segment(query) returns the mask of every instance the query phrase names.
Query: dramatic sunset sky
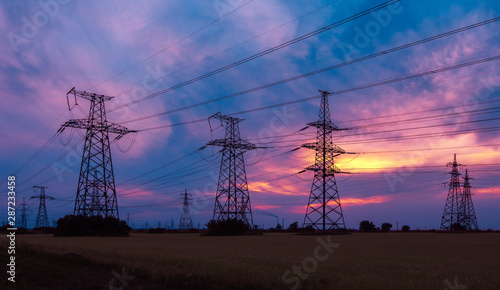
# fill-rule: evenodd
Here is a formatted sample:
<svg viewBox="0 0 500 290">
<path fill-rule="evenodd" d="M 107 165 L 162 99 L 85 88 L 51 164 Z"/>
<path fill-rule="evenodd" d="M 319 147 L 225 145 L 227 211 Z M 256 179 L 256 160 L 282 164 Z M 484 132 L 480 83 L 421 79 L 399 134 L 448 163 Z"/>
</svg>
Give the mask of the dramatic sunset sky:
<svg viewBox="0 0 500 290">
<path fill-rule="evenodd" d="M 194 225 L 203 225 L 212 217 L 220 160 L 219 148 L 211 147 L 195 152 L 211 140 L 223 137 L 225 128 L 212 123 L 212 133 L 207 118 L 218 112 L 245 119 L 240 125 L 242 139 L 268 148 L 245 153 L 247 173 L 254 223 L 271 227 L 284 217 L 286 226 L 295 221 L 302 225 L 313 176 L 312 171 L 296 174 L 314 163 L 314 151 L 306 149 L 291 150 L 315 139 L 315 128 L 300 130 L 318 118 L 320 89 L 334 92 L 329 98 L 331 118 L 339 127 L 352 129 L 334 133 L 334 142 L 352 154 L 336 157 L 336 166 L 352 174 L 337 175 L 337 182 L 347 228 L 358 228 L 359 222 L 367 218 L 379 226 L 384 222 L 424 229 L 439 228 L 448 190 L 444 184 L 451 178 L 446 164 L 453 160 L 454 152 L 473 178 L 473 200 L 480 229 L 500 229 L 500 71 L 500 1 L 405 0 L 360 17 L 351 17 L 386 1 L 276 1 L 252 0 L 164 1 L 4 1 L 0 2 L 1 132 L 1 206 L 6 209 L 7 176 L 15 174 L 17 181 L 17 199 L 28 198 L 28 228 L 34 227 L 38 206 L 32 186 L 48 186 L 47 194 L 56 199 L 46 202 L 50 222 L 73 212 L 83 140 L 83 131 L 66 129 L 59 138 L 50 139 L 69 118 L 84 118 L 90 103 L 81 98 L 69 113 L 66 94 L 71 88 L 113 96 L 113 100 L 107 102 L 108 120 L 139 131 L 132 149 L 122 154 L 135 137 L 131 134 L 111 144 L 120 217 L 125 220 L 128 213 L 135 228 L 172 221 L 178 226 L 181 210 L 180 195 L 186 188 L 193 198 L 191 209 Z M 480 23 L 469 29 L 395 51 L 390 49 Z M 252 89 L 339 64 L 343 66 L 257 90 Z M 198 80 L 201 76 L 255 55 L 254 59 Z M 315 31 L 320 32 L 300 41 L 287 42 Z M 361 61 L 355 60 L 387 50 L 385 54 Z M 317 30 L 345 19 L 350 19 L 323 31 Z M 283 47 L 262 55 L 257 54 L 285 43 Z M 7 214 L 2 210 L 2 221 L 6 220 Z"/>
</svg>

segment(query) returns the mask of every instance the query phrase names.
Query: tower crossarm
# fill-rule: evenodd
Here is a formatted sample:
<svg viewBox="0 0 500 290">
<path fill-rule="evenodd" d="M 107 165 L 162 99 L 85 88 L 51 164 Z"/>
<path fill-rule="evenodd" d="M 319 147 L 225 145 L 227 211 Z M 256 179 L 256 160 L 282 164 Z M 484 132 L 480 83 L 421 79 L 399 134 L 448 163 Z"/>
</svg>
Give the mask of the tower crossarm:
<svg viewBox="0 0 500 290">
<path fill-rule="evenodd" d="M 336 153 L 343 154 L 347 153 L 345 150 L 338 146 L 330 142 L 330 144 L 326 144 L 326 151 Z M 317 142 L 312 142 L 310 143 L 306 143 L 301 145 L 301 147 L 316 150 L 324 150 L 322 144 L 320 144 Z"/>
<path fill-rule="evenodd" d="M 129 133 L 136 132 L 138 131 L 130 130 L 123 126 L 113 123 L 105 121 L 106 122 L 98 122 L 97 120 L 81 119 L 71 119 L 64 123 L 59 131 L 61 132 L 68 127 L 80 129 L 90 129 L 100 131 L 106 131 L 110 133 L 115 133 L 121 135 L 125 135 Z"/>
<path fill-rule="evenodd" d="M 312 127 L 321 128 L 325 127 L 325 128 L 327 132 L 338 131 L 349 130 L 347 129 L 342 129 L 337 127 L 332 121 L 327 120 L 325 121 L 322 120 L 314 122 L 308 123 L 307 124 L 307 125 Z"/>
<path fill-rule="evenodd" d="M 331 166 L 325 168 L 325 175 L 328 176 L 332 176 L 336 173 L 343 174 L 350 174 L 350 172 L 346 172 L 339 169 L 336 165 L 332 164 Z M 323 167 L 320 165 L 317 164 L 313 165 L 306 167 L 306 170 L 316 171 L 317 172 L 321 172 L 323 171 Z"/>
<path fill-rule="evenodd" d="M 225 139 L 215 139 L 213 140 L 208 142 L 207 145 L 218 146 L 231 148 L 238 149 L 246 150 L 246 151 L 255 149 L 260 148 L 264 148 L 262 147 L 258 147 L 254 144 L 243 140 L 239 140 L 236 142 L 232 142 L 231 140 Z"/>
<path fill-rule="evenodd" d="M 74 86 L 67 94 L 67 96 L 71 94 L 75 97 L 75 99 L 76 101 L 76 97 L 80 97 L 90 101 L 93 99 L 99 98 L 105 100 L 105 101 L 110 100 L 114 98 L 113 96 L 109 96 L 93 93 L 84 91 L 76 90 Z"/>
</svg>

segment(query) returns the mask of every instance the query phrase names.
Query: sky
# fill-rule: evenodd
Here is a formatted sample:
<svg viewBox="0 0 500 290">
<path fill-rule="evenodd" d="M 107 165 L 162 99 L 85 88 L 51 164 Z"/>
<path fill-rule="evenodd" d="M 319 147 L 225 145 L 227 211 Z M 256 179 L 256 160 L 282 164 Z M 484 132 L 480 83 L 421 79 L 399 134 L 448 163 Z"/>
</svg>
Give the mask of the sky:
<svg viewBox="0 0 500 290">
<path fill-rule="evenodd" d="M 468 169 L 472 185 L 473 200 L 479 227 L 483 229 L 500 229 L 500 152 L 499 120 L 500 116 L 500 22 L 500 3 L 496 1 L 418 1 L 402 0 L 369 13 L 359 14 L 386 1 L 274 1 L 255 0 L 175 1 L 111 1 L 43 0 L 41 1 L 0 1 L 0 35 L 1 139 L 0 144 L 2 207 L 7 205 L 7 176 L 15 175 L 19 219 L 21 199 L 25 198 L 28 205 L 28 228 L 34 226 L 39 205 L 32 186 L 48 186 L 46 194 L 56 199 L 45 202 L 50 222 L 73 212 L 85 131 L 68 129 L 52 139 L 63 123 L 72 118 L 86 118 L 90 103 L 83 99 L 66 99 L 71 88 L 115 97 L 106 103 L 108 121 L 139 131 L 114 142 L 115 134 L 110 135 L 120 219 L 128 218 L 134 227 L 178 224 L 182 208 L 181 195 L 186 189 L 192 198 L 191 212 L 194 226 L 204 226 L 212 217 L 221 156 L 219 149 L 211 146 L 198 150 L 211 140 L 224 137 L 224 128 L 213 122 L 209 126 L 208 117 L 218 113 L 244 119 L 239 125 L 242 139 L 265 148 L 244 153 L 254 224 L 268 228 L 283 220 L 286 227 L 293 222 L 303 223 L 313 176 L 311 171 L 299 173 L 314 162 L 314 151 L 306 149 L 292 150 L 316 139 L 315 128 L 301 129 L 318 118 L 320 99 L 318 90 L 330 91 L 329 104 L 332 121 L 346 131 L 334 132 L 334 143 L 351 153 L 336 157 L 336 166 L 350 174 L 337 174 L 336 179 L 346 226 L 357 229 L 361 220 L 371 220 L 378 226 L 385 222 L 417 229 L 439 229 L 447 194 L 450 168 L 446 167 L 456 152 L 462 175 Z M 455 31 L 434 40 L 429 37 Z M 7 219 L 7 211 L 2 211 L 2 221 Z M 300 78 L 279 83 L 295 76 Z M 390 50 L 411 43 L 408 47 Z"/>
</svg>

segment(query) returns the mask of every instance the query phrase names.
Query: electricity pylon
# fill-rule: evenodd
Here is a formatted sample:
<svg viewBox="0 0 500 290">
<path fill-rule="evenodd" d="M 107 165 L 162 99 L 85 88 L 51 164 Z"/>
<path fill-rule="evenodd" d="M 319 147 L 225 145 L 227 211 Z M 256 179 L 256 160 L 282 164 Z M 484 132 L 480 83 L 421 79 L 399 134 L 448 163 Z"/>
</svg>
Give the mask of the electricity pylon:
<svg viewBox="0 0 500 290">
<path fill-rule="evenodd" d="M 64 129 L 69 127 L 86 130 L 85 140 L 75 203 L 74 211 L 74 215 L 112 217 L 119 218 L 119 216 L 110 146 L 109 133 L 114 133 L 119 135 L 114 140 L 119 140 L 125 135 L 132 132 L 136 132 L 114 123 L 109 122 L 106 117 L 105 102 L 111 100 L 113 97 L 82 91 L 78 91 L 73 88 L 66 94 L 69 107 L 69 99 L 68 95 L 73 94 L 76 105 L 77 103 L 77 97 L 90 101 L 90 107 L 87 119 L 71 119 L 62 125 L 58 132 L 61 133 Z"/>
<path fill-rule="evenodd" d="M 244 160 L 243 154 L 248 151 L 253 149 L 262 148 L 241 139 L 240 134 L 239 124 L 243 119 L 236 118 L 223 115 L 220 112 L 211 116 L 208 120 L 211 131 L 213 130 L 209 120 L 216 119 L 220 120 L 222 126 L 226 125 L 225 135 L 225 139 L 216 139 L 207 143 L 207 145 L 218 146 L 223 147 L 222 154 L 216 197 L 213 216 L 213 219 L 219 221 L 233 219 L 241 220 L 252 227 L 253 221 Z"/>
<path fill-rule="evenodd" d="M 448 183 L 449 187 L 447 198 L 440 228 L 442 230 L 451 230 L 457 225 L 463 226 L 464 221 L 463 210 L 462 193 L 462 189 L 460 183 L 460 175 L 458 167 L 463 167 L 463 165 L 457 163 L 456 154 L 454 154 L 454 161 L 447 164 L 447 166 L 452 168 L 451 172 L 448 173 L 451 175 L 450 182 Z"/>
<path fill-rule="evenodd" d="M 42 186 L 33 186 L 35 192 L 36 188 L 40 189 L 40 195 L 34 196 L 33 196 L 29 199 L 38 198 L 39 198 L 40 202 L 37 216 L 35 226 L 35 228 L 39 228 L 48 227 L 50 226 L 45 202 L 46 199 L 50 199 L 53 200 L 54 198 L 50 196 L 46 196 L 45 193 L 45 189 L 48 187 Z"/>
<path fill-rule="evenodd" d="M 479 230 L 478 224 L 472 200 L 471 187 L 469 180 L 471 179 L 468 174 L 468 170 L 466 168 L 466 173 L 464 179 L 461 209 L 463 213 L 463 225 L 466 230 Z"/>
<path fill-rule="evenodd" d="M 182 230 L 188 230 L 192 228 L 194 228 L 193 227 L 189 206 L 191 198 L 189 196 L 187 192 L 187 190 L 186 189 L 183 198 L 183 208 L 179 224 L 179 229 Z"/>
<path fill-rule="evenodd" d="M 22 207 L 21 212 L 21 220 L 19 226 L 20 227 L 27 228 L 27 211 L 32 211 L 28 209 L 26 209 L 27 204 L 28 205 L 25 201 L 25 197 L 23 197 L 23 202 L 21 204 Z"/>
<path fill-rule="evenodd" d="M 342 171 L 335 165 L 334 158 L 347 152 L 333 143 L 332 131 L 338 131 L 345 130 L 337 127 L 331 120 L 328 98 L 329 93 L 325 91 L 320 91 L 322 95 L 318 121 L 306 124 L 309 126 L 317 128 L 317 135 L 316 142 L 303 144 L 301 147 L 311 149 L 316 151 L 315 158 L 315 164 L 305 168 L 314 172 L 314 176 L 309 199 L 304 220 L 304 227 L 309 225 L 318 231 L 345 229 L 344 219 L 339 194 L 336 183 L 335 174 L 348 173 Z"/>
</svg>

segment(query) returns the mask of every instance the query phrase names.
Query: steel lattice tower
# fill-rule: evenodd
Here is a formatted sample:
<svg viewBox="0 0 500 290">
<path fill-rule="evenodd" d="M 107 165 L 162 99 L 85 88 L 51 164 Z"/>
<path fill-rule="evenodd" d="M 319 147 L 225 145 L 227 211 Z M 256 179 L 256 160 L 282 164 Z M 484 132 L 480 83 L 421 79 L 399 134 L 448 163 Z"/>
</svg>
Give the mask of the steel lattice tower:
<svg viewBox="0 0 500 290">
<path fill-rule="evenodd" d="M 27 228 L 27 211 L 26 206 L 28 205 L 25 201 L 25 197 L 23 197 L 23 202 L 21 204 L 22 207 L 21 212 L 21 219 L 19 227 L 22 227 Z"/>
<path fill-rule="evenodd" d="M 69 106 L 68 95 L 73 94 L 76 103 L 78 97 L 88 100 L 90 104 L 89 114 L 87 119 L 71 119 L 60 127 L 59 134 L 68 127 L 86 130 L 85 140 L 74 210 L 74 215 L 112 217 L 119 218 L 119 216 L 110 146 L 109 133 L 117 133 L 116 141 L 125 135 L 134 131 L 129 130 L 125 127 L 109 122 L 106 117 L 105 102 L 110 100 L 114 97 L 81 91 L 78 91 L 73 88 L 67 93 L 68 105 Z"/>
<path fill-rule="evenodd" d="M 40 195 L 36 196 L 32 196 L 31 199 L 35 198 L 39 198 L 40 202 L 37 216 L 36 221 L 35 228 L 39 228 L 48 227 L 50 226 L 45 202 L 46 199 L 54 199 L 53 197 L 45 195 L 45 189 L 48 187 L 42 186 L 33 186 L 34 190 L 36 191 L 35 187 L 40 189 Z"/>
<path fill-rule="evenodd" d="M 240 134 L 239 124 L 243 119 L 236 118 L 223 115 L 219 112 L 209 118 L 209 125 L 212 131 L 211 119 L 219 119 L 222 127 L 224 123 L 226 127 L 224 139 L 216 139 L 207 143 L 207 145 L 218 146 L 223 147 L 222 154 L 216 197 L 214 209 L 213 219 L 218 221 L 223 220 L 235 219 L 244 221 L 248 225 L 253 225 L 253 221 L 244 160 L 243 154 L 248 151 L 258 148 L 253 144 L 241 139 Z"/>
<path fill-rule="evenodd" d="M 448 183 L 449 187 L 447 198 L 440 228 L 442 230 L 451 230 L 453 225 L 456 224 L 463 225 L 463 215 L 462 190 L 460 182 L 460 174 L 458 169 L 459 165 L 461 168 L 463 165 L 457 163 L 456 154 L 454 154 L 454 161 L 447 164 L 447 166 L 452 168 L 451 172 L 448 173 L 451 175 L 450 182 Z"/>
<path fill-rule="evenodd" d="M 183 198 L 182 196 L 183 204 L 183 208 L 179 224 L 179 229 L 182 230 L 188 230 L 194 227 L 193 226 L 193 225 L 189 208 L 191 198 L 189 196 L 186 189 Z"/>
<path fill-rule="evenodd" d="M 468 170 L 466 168 L 466 173 L 464 179 L 462 199 L 461 210 L 463 214 L 463 225 L 466 230 L 479 230 L 474 208 L 472 200 L 471 187 L 469 180 L 471 179 L 468 174 Z"/>
<path fill-rule="evenodd" d="M 340 131 L 345 129 L 339 129 L 331 120 L 328 99 L 329 92 L 324 91 L 320 91 L 322 95 L 318 121 L 306 124 L 309 126 L 317 128 L 317 142 L 303 144 L 302 147 L 315 150 L 315 164 L 305 169 L 314 171 L 314 176 L 309 199 L 304 220 L 304 226 L 310 225 L 317 230 L 332 230 L 345 229 L 345 224 L 335 177 L 335 173 L 348 173 L 341 171 L 335 164 L 334 159 L 337 155 L 348 153 L 333 143 L 333 131 Z"/>
</svg>

